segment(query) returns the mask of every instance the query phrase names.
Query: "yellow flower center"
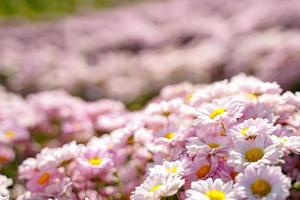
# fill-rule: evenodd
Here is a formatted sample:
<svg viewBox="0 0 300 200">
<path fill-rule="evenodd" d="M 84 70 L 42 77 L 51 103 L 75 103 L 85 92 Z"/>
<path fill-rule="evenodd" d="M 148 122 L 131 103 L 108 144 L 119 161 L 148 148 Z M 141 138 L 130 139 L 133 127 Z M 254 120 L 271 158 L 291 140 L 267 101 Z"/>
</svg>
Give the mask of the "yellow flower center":
<svg viewBox="0 0 300 200">
<path fill-rule="evenodd" d="M 154 192 L 158 190 L 161 186 L 160 184 L 156 184 L 158 185 L 154 185 L 151 189 L 150 192 Z"/>
<path fill-rule="evenodd" d="M 200 179 L 204 178 L 210 171 L 211 169 L 211 165 L 207 164 L 208 165 L 204 165 L 198 168 L 198 170 L 196 172 L 197 177 Z"/>
<path fill-rule="evenodd" d="M 268 195 L 271 191 L 271 189 L 272 189 L 270 184 L 266 181 L 261 179 L 258 179 L 251 184 L 251 189 L 253 193 L 254 194 L 260 197 L 263 197 Z"/>
<path fill-rule="evenodd" d="M 172 139 L 174 138 L 175 134 L 174 132 L 169 132 L 165 134 L 164 137 L 171 140 Z"/>
<path fill-rule="evenodd" d="M 243 135 L 246 136 L 247 133 L 249 129 L 248 127 L 244 128 L 239 132 Z"/>
<path fill-rule="evenodd" d="M 193 97 L 193 93 L 190 93 L 186 95 L 185 98 L 189 103 L 191 101 Z"/>
<path fill-rule="evenodd" d="M 207 145 L 211 148 L 215 148 L 220 147 L 220 145 L 216 143 L 211 143 Z"/>
<path fill-rule="evenodd" d="M 102 159 L 98 157 L 94 157 L 94 158 L 89 159 L 89 163 L 93 165 L 100 165 L 102 163 Z"/>
<path fill-rule="evenodd" d="M 170 173 L 176 173 L 177 171 L 177 167 L 174 166 L 174 167 L 167 168 L 167 172 Z"/>
<path fill-rule="evenodd" d="M 217 116 L 227 111 L 225 110 L 227 109 L 221 108 L 217 108 L 213 110 L 210 114 L 210 118 L 213 119 Z"/>
<path fill-rule="evenodd" d="M 211 190 L 207 192 L 206 193 L 205 195 L 211 200 L 225 200 L 225 193 L 219 190 Z"/>
<path fill-rule="evenodd" d="M 251 93 L 247 93 L 246 96 L 248 99 L 255 101 L 258 99 L 259 95 L 260 94 Z"/>
<path fill-rule="evenodd" d="M 15 132 L 11 130 L 8 130 L 4 132 L 4 134 L 6 137 L 11 138 L 15 136 Z"/>
<path fill-rule="evenodd" d="M 249 162 L 255 162 L 259 160 L 263 157 L 264 153 L 262 149 L 260 148 L 253 148 L 245 152 L 245 159 Z"/>
<path fill-rule="evenodd" d="M 38 182 L 39 185 L 43 185 L 47 183 L 48 183 L 48 182 L 50 179 L 50 173 L 46 172 L 45 172 L 39 177 Z"/>
</svg>

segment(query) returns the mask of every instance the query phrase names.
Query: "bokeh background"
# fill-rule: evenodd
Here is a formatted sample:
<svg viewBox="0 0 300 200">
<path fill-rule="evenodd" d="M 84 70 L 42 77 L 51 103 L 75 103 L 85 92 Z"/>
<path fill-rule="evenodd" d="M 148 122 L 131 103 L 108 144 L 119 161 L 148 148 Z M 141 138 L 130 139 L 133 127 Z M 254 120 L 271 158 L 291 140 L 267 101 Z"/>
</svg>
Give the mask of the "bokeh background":
<svg viewBox="0 0 300 200">
<path fill-rule="evenodd" d="M 228 0 L 120 0 L 0 0 L 0 81 L 8 90 L 25 95 L 44 90 L 63 89 L 74 95 L 90 100 L 108 97 L 124 101 L 130 109 L 138 109 L 165 85 L 188 81 L 195 83 L 206 83 L 227 78 L 242 72 L 253 75 L 267 81 L 277 81 L 284 89 L 299 90 L 300 82 L 300 0 L 250 0 L 246 1 Z"/>
</svg>

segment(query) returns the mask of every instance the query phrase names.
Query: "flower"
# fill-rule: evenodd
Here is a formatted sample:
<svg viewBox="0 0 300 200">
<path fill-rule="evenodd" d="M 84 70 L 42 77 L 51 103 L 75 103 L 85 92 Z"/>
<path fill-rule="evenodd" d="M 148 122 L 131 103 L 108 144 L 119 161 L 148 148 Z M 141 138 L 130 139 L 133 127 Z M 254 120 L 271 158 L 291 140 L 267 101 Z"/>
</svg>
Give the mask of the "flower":
<svg viewBox="0 0 300 200">
<path fill-rule="evenodd" d="M 247 120 L 246 120 L 239 124 L 234 127 L 228 131 L 230 135 L 231 135 L 236 138 L 243 138 L 245 139 L 257 136 L 258 135 L 264 135 L 264 134 L 268 135 L 272 133 L 272 130 L 273 132 L 275 128 L 267 119 L 257 118 L 255 119 L 251 118 Z"/>
<path fill-rule="evenodd" d="M 209 126 L 209 127 L 222 124 L 222 125 L 227 127 L 233 123 L 237 121 L 237 119 L 238 119 L 243 116 L 242 112 L 244 108 L 243 104 L 241 102 L 234 100 L 231 98 L 224 98 L 226 99 L 214 100 L 210 103 L 205 104 L 199 108 L 197 115 L 197 119 L 196 119 L 194 124 L 200 126 Z"/>
<path fill-rule="evenodd" d="M 191 189 L 187 190 L 186 193 L 186 200 L 199 200 L 197 199 L 206 200 L 234 200 L 233 181 L 229 181 L 225 183 L 220 179 L 212 180 L 214 179 L 210 178 L 209 179 L 197 181 L 198 182 L 192 182 Z"/>
<path fill-rule="evenodd" d="M 159 200 L 163 197 L 166 197 L 171 196 L 177 193 L 184 183 L 184 180 L 180 178 L 182 177 L 176 176 L 166 176 L 150 175 L 140 186 L 136 187 L 135 191 L 132 193 L 131 200 Z"/>
<path fill-rule="evenodd" d="M 150 175 L 157 174 L 161 174 L 165 176 L 169 175 L 169 174 L 173 175 L 177 175 L 180 176 L 184 174 L 184 167 L 182 162 L 178 161 L 173 162 L 165 161 L 164 160 L 163 165 L 156 165 L 152 168 L 149 169 Z"/>
<path fill-rule="evenodd" d="M 280 160 L 283 156 L 283 149 L 278 145 L 273 143 L 273 141 L 267 136 L 257 136 L 254 140 L 238 141 L 236 143 L 234 149 L 230 152 L 230 156 L 227 162 L 231 165 L 239 172 L 244 169 L 247 165 L 254 163 L 258 163 L 275 164 L 279 163 L 282 160 Z"/>
<path fill-rule="evenodd" d="M 82 151 L 78 156 L 76 159 L 77 167 L 80 171 L 82 173 L 86 175 L 93 176 L 105 176 L 107 172 L 112 172 L 113 168 L 113 164 L 112 155 L 106 150 L 94 147 L 87 147 L 82 150 Z"/>
<path fill-rule="evenodd" d="M 0 174 L 0 199 L 3 200 L 9 200 L 10 198 L 10 193 L 8 189 L 8 187 L 10 187 L 13 183 L 11 179 L 6 177 L 6 176 Z"/>
<path fill-rule="evenodd" d="M 228 147 L 229 147 L 231 143 L 231 139 L 229 137 L 223 136 L 208 136 L 200 139 L 196 138 L 192 138 L 190 139 L 191 141 L 186 145 L 187 153 L 188 155 L 192 157 L 197 156 L 200 158 L 205 158 L 208 156 L 215 156 L 224 157 L 227 155 Z"/>
<path fill-rule="evenodd" d="M 235 185 L 235 192 L 238 199 L 243 199 L 256 200 L 260 199 L 271 200 L 281 200 L 286 199 L 289 195 L 289 189 L 291 186 L 290 179 L 285 176 L 281 171 L 280 167 L 271 166 L 263 165 L 258 165 L 256 164 L 248 166 L 245 170 L 244 173 L 240 173 L 236 178 L 237 181 Z"/>
</svg>

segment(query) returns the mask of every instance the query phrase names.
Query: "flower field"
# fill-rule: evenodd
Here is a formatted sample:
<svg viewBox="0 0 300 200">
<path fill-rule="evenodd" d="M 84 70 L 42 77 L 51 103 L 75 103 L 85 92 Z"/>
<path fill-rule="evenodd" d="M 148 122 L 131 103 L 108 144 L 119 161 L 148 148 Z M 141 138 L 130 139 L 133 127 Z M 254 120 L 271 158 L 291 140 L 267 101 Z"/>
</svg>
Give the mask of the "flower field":
<svg viewBox="0 0 300 200">
<path fill-rule="evenodd" d="M 3 0 L 0 4 L 0 14 L 5 16 L 0 23 L 0 200 L 300 200 L 300 2 L 296 0 L 252 0 L 246 1 L 222 0 L 173 0 L 140 2 L 130 5 L 130 1 L 98 0 L 71 0 L 61 1 L 19 0 L 11 1 Z M 55 13 L 57 18 L 44 18 Z M 97 11 L 99 5 L 107 7 Z M 27 18 L 22 20 L 15 18 L 21 16 Z M 111 9 L 106 6 L 119 5 Z"/>
</svg>

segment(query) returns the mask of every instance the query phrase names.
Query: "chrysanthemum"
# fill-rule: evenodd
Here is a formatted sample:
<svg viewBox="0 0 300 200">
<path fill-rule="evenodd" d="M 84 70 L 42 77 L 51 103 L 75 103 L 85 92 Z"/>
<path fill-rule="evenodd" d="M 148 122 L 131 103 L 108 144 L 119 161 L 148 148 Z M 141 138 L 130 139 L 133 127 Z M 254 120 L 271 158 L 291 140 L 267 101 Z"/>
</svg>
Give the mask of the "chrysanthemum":
<svg viewBox="0 0 300 200">
<path fill-rule="evenodd" d="M 79 155 L 76 161 L 78 168 L 83 174 L 92 176 L 95 175 L 99 176 L 104 174 L 110 171 L 112 171 L 113 165 L 112 155 L 107 151 L 94 147 L 86 147 Z"/>
<path fill-rule="evenodd" d="M 278 137 L 274 135 L 272 138 L 276 144 L 277 142 L 278 144 L 283 146 L 285 153 L 287 154 L 293 152 L 291 153 L 299 154 L 300 152 L 300 137 L 298 136 L 289 136 L 291 137 L 284 136 L 282 137 Z"/>
<path fill-rule="evenodd" d="M 224 136 L 208 136 L 200 139 L 196 138 L 192 138 L 190 143 L 187 144 L 186 147 L 188 155 L 192 157 L 197 156 L 200 158 L 205 158 L 210 155 L 222 157 L 224 157 L 227 155 L 227 151 L 229 146 L 231 142 L 231 138 Z"/>
<path fill-rule="evenodd" d="M 200 180 L 201 179 L 205 179 L 212 176 L 218 165 L 218 160 L 210 159 L 200 159 L 196 157 L 193 161 L 191 161 L 187 162 L 186 166 L 185 175 L 186 182 L 185 187 L 190 187 L 190 184 L 194 181 Z"/>
<path fill-rule="evenodd" d="M 140 186 L 136 187 L 136 188 L 131 197 L 131 200 L 159 200 L 163 197 L 171 196 L 177 193 L 184 183 L 184 180 L 182 179 L 178 176 L 164 176 L 156 174 L 153 174 L 148 177 Z"/>
<path fill-rule="evenodd" d="M 199 200 L 197 199 L 206 200 L 234 200 L 233 184 L 232 180 L 225 183 L 220 179 L 212 180 L 214 179 L 210 178 L 206 180 L 201 180 L 196 182 L 192 182 L 191 189 L 186 191 L 186 200 Z"/>
<path fill-rule="evenodd" d="M 177 161 L 173 162 L 166 161 L 162 164 L 164 165 L 156 165 L 152 168 L 149 169 L 150 173 L 150 175 L 155 174 L 162 174 L 166 176 L 169 174 L 173 175 L 177 175 L 179 176 L 183 175 L 184 171 L 184 167 L 182 162 L 181 161 Z"/>
<path fill-rule="evenodd" d="M 0 199 L 3 200 L 9 200 L 10 198 L 10 194 L 8 188 L 9 187 L 11 186 L 13 182 L 12 181 L 12 180 L 3 175 L 0 174 Z"/>
<path fill-rule="evenodd" d="M 245 139 L 257 136 L 258 135 L 264 135 L 264 134 L 268 135 L 272 133 L 273 130 L 274 132 L 275 127 L 266 119 L 257 118 L 255 119 L 251 118 L 247 120 L 246 120 L 234 127 L 228 131 L 230 135 L 234 136 L 236 138 L 243 138 Z"/>
<path fill-rule="evenodd" d="M 267 136 L 258 136 L 253 140 L 245 140 L 237 141 L 234 148 L 230 153 L 230 156 L 228 160 L 228 163 L 234 167 L 235 167 L 235 170 L 240 171 L 250 164 L 255 163 L 277 164 L 283 156 L 283 149 L 279 145 L 273 144 L 273 141 Z"/>
<path fill-rule="evenodd" d="M 213 126 L 217 125 L 221 123 L 226 126 L 227 126 L 235 122 L 239 118 L 243 116 L 242 112 L 244 108 L 243 104 L 230 98 L 226 98 L 226 99 L 215 100 L 208 104 L 203 105 L 198 111 L 197 120 L 195 121 L 195 125 L 209 126 Z"/>
<path fill-rule="evenodd" d="M 290 179 L 283 175 L 280 167 L 271 166 L 263 165 L 250 165 L 245 169 L 244 173 L 239 174 L 236 178 L 237 182 L 235 186 L 235 192 L 238 199 L 259 200 L 257 199 L 270 200 L 282 200 L 286 199 L 289 194 L 289 189 L 291 186 Z"/>
</svg>

